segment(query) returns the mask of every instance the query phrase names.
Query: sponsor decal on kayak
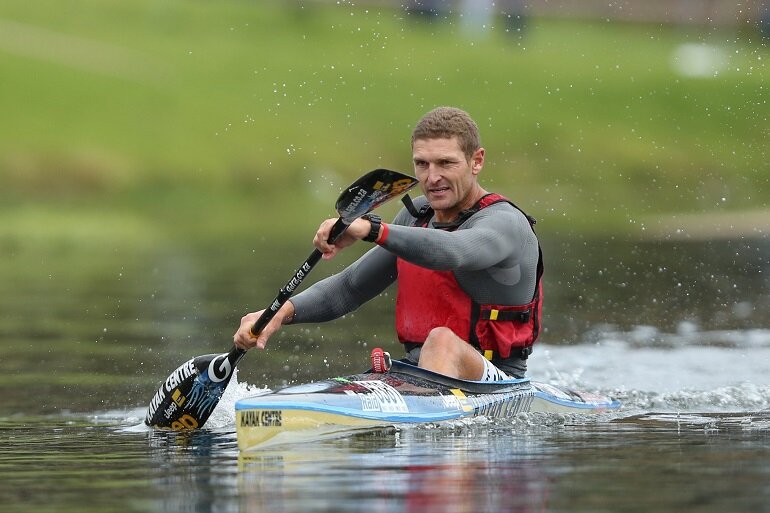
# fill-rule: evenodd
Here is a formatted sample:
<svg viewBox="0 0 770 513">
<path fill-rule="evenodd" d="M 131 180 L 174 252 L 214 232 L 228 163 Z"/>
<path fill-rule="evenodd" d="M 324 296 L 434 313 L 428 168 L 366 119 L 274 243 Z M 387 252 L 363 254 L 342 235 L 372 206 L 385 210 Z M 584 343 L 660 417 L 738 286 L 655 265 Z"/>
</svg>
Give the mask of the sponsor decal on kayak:
<svg viewBox="0 0 770 513">
<path fill-rule="evenodd" d="M 463 410 L 462 402 L 458 396 L 454 395 L 444 395 L 440 395 L 444 408 L 452 409 Z M 454 393 L 454 390 L 451 391 Z"/>
<path fill-rule="evenodd" d="M 473 411 L 475 416 L 484 416 L 492 418 L 500 418 L 509 417 L 528 410 L 534 397 L 534 393 L 530 391 L 524 392 L 509 392 L 489 394 L 467 395 L 458 389 L 451 389 L 453 396 L 443 396 L 445 405 L 451 407 L 455 404 L 458 409 L 468 412 Z"/>
<path fill-rule="evenodd" d="M 346 395 L 357 396 L 361 401 L 362 411 L 377 411 L 385 413 L 408 413 L 409 409 L 402 395 L 394 388 L 385 382 L 372 380 L 374 381 L 352 381 L 367 391 L 362 392 L 351 390 L 345 390 Z"/>
<path fill-rule="evenodd" d="M 492 418 L 505 418 L 513 416 L 521 412 L 528 411 L 532 402 L 534 397 L 534 393 L 530 392 L 523 393 L 519 392 L 504 392 L 506 393 L 489 394 L 485 394 L 477 396 L 468 396 L 467 398 L 474 408 L 474 415 L 479 416 L 484 416 Z"/>
<path fill-rule="evenodd" d="M 442 396 L 445 405 L 449 407 L 455 407 L 456 409 L 468 412 L 473 410 L 473 408 L 468 402 L 467 397 L 461 390 L 457 389 L 451 389 L 452 396 Z"/>
<path fill-rule="evenodd" d="M 282 427 L 282 410 L 246 410 L 241 412 L 240 413 L 240 427 Z"/>
</svg>

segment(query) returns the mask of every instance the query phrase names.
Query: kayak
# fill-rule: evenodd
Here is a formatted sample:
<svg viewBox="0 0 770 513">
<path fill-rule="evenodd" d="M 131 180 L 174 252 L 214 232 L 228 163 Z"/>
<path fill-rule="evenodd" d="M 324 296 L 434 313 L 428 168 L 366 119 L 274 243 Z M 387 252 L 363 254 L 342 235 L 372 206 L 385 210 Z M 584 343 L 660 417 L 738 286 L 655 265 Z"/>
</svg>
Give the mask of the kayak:
<svg viewBox="0 0 770 513">
<path fill-rule="evenodd" d="M 598 394 L 571 390 L 564 387 L 532 381 L 528 378 L 491 382 L 468 381 L 449 377 L 399 361 L 394 361 L 385 373 L 370 372 L 291 386 L 270 393 L 242 398 L 235 403 L 238 449 L 245 451 L 286 443 L 295 443 L 335 436 L 353 431 L 407 424 L 428 424 L 473 417 L 506 418 L 529 412 L 582 413 L 595 414 L 618 410 L 621 406 L 620 401 Z"/>
</svg>

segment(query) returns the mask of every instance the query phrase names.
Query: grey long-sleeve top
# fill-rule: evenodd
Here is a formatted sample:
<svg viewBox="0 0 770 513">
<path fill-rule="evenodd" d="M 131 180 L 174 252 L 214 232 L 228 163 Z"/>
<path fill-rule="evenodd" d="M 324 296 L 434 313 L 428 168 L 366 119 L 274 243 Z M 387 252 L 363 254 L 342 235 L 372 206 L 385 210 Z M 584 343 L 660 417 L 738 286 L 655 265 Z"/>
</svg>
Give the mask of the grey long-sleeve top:
<svg viewBox="0 0 770 513">
<path fill-rule="evenodd" d="M 397 279 L 396 257 L 432 270 L 453 271 L 460 286 L 474 301 L 484 304 L 517 305 L 529 303 L 534 295 L 538 257 L 538 241 L 525 215 L 508 203 L 500 202 L 481 210 L 470 217 L 454 231 L 413 227 L 415 219 L 405 208 L 401 210 L 389 226 L 389 234 L 385 243 L 370 250 L 343 271 L 318 282 L 291 299 L 295 307 L 295 315 L 292 323 L 314 323 L 332 320 L 353 311 L 382 292 Z M 418 209 L 427 202 L 423 196 L 413 202 Z M 432 218 L 428 226 L 434 226 Z"/>
</svg>

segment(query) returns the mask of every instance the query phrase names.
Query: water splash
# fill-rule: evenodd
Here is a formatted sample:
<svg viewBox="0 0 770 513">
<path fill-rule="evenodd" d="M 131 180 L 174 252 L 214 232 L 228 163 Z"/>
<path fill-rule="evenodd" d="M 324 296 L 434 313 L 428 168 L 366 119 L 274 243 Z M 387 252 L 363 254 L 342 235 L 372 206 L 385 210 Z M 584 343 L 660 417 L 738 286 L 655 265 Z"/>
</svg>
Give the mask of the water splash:
<svg viewBox="0 0 770 513">
<path fill-rule="evenodd" d="M 267 388 L 262 388 L 246 383 L 238 382 L 238 369 L 236 368 L 230 382 L 224 392 L 219 402 L 206 423 L 206 429 L 217 429 L 234 426 L 235 422 L 235 403 L 239 400 L 246 397 L 258 395 L 262 395 L 272 392 Z"/>
</svg>

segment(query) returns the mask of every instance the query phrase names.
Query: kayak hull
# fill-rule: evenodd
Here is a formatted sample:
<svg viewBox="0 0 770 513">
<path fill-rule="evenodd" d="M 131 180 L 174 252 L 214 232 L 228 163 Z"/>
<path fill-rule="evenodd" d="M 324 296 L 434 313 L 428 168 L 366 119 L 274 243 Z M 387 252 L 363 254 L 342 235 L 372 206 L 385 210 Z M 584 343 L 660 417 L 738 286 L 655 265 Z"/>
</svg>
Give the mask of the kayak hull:
<svg viewBox="0 0 770 513">
<path fill-rule="evenodd" d="M 608 397 L 520 379 L 490 383 L 454 379 L 404 363 L 396 361 L 388 372 L 382 374 L 366 373 L 288 387 L 271 393 L 244 398 L 236 402 L 236 427 L 239 448 L 244 451 L 284 443 L 294 443 L 331 436 L 356 430 L 407 424 L 426 424 L 472 417 L 509 418 L 525 412 L 598 413 L 619 409 L 620 403 Z"/>
</svg>

